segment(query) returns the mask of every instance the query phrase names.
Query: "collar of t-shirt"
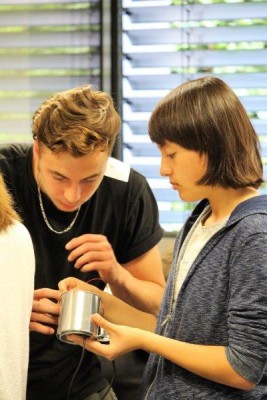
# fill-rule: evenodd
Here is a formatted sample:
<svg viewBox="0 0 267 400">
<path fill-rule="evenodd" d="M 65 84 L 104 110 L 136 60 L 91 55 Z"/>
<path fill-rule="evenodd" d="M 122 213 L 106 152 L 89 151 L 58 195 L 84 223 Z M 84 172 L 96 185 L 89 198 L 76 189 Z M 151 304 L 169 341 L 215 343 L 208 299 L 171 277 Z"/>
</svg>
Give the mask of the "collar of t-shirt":
<svg viewBox="0 0 267 400">
<path fill-rule="evenodd" d="M 198 255 L 205 245 L 213 235 L 226 225 L 229 216 L 227 216 L 222 220 L 207 226 L 202 225 L 202 221 L 206 219 L 211 210 L 210 206 L 207 206 L 203 211 L 195 222 L 187 236 L 181 248 L 178 259 L 177 264 L 177 270 L 178 268 L 175 290 L 175 298 L 177 298 L 178 294 L 183 283 L 188 273 L 191 266 Z"/>
</svg>

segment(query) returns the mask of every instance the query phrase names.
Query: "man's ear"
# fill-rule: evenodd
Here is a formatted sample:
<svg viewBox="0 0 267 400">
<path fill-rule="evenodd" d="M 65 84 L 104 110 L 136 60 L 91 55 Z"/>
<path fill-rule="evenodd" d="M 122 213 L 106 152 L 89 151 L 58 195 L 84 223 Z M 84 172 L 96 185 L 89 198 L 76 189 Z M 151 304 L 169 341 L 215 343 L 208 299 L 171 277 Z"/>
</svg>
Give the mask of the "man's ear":
<svg viewBox="0 0 267 400">
<path fill-rule="evenodd" d="M 33 151 L 34 159 L 37 160 L 40 156 L 40 150 L 38 140 L 34 140 L 33 145 Z"/>
</svg>

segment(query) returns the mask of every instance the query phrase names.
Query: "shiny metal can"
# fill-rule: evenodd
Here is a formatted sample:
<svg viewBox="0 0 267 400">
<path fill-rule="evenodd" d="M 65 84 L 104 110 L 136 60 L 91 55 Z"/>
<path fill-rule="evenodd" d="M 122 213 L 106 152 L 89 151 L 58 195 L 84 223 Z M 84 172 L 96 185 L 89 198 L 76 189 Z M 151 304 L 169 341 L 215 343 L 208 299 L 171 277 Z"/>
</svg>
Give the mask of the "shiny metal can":
<svg viewBox="0 0 267 400">
<path fill-rule="evenodd" d="M 91 315 L 100 312 L 100 297 L 90 291 L 72 290 L 61 294 L 61 308 L 57 331 L 57 338 L 66 343 L 77 344 L 67 339 L 67 335 L 73 334 L 77 335 L 81 335 L 84 337 L 89 337 L 97 339 L 101 336 L 100 328 L 91 322 Z"/>
</svg>

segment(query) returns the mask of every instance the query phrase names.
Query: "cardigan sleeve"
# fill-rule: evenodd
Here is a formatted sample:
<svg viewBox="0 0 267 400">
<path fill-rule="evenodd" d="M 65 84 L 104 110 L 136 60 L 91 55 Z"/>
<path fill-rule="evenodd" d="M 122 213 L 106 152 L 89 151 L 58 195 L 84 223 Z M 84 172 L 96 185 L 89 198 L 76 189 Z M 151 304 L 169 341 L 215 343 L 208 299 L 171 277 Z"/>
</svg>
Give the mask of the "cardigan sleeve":
<svg viewBox="0 0 267 400">
<path fill-rule="evenodd" d="M 246 379 L 256 384 L 259 383 L 266 368 L 267 362 L 267 232 L 251 234 L 239 243 L 239 249 L 236 253 L 234 262 L 231 266 L 229 287 L 230 291 L 230 298 L 228 314 L 229 343 L 226 349 L 226 355 L 229 362 L 234 369 L 242 376 Z"/>
</svg>

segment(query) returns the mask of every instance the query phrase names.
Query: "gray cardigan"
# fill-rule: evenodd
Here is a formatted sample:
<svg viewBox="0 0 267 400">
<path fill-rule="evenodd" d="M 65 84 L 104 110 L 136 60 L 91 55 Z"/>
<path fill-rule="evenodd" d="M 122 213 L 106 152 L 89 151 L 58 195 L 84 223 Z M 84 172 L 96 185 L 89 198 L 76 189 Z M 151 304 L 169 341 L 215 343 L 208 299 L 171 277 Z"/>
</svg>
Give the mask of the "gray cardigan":
<svg viewBox="0 0 267 400">
<path fill-rule="evenodd" d="M 157 333 L 178 340 L 197 344 L 225 346 L 227 358 L 234 369 L 245 378 L 257 384 L 256 388 L 250 392 L 229 387 L 200 377 L 155 354 L 150 355 L 143 381 L 142 399 L 149 400 L 221 399 L 253 400 L 267 399 L 267 232 L 267 196 L 258 196 L 241 203 L 232 213 L 226 225 L 209 240 L 194 262 L 182 286 L 174 309 L 171 312 L 171 304 L 175 301 L 173 297 L 176 278 L 176 267 L 178 254 L 184 239 L 197 218 L 207 204 L 206 200 L 199 203 L 176 239 L 173 261 L 163 301 L 158 320 Z"/>
</svg>

